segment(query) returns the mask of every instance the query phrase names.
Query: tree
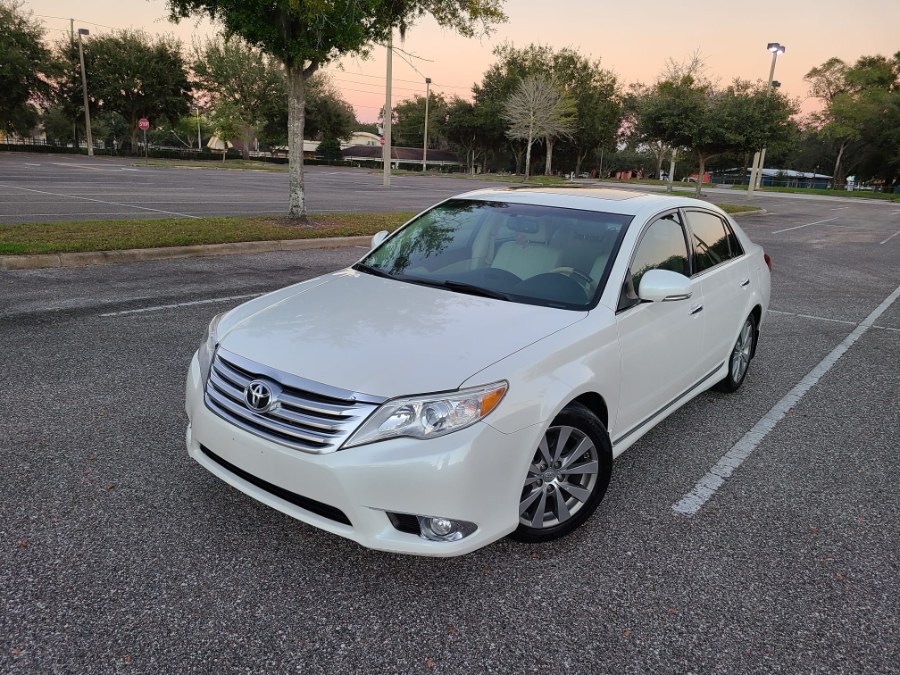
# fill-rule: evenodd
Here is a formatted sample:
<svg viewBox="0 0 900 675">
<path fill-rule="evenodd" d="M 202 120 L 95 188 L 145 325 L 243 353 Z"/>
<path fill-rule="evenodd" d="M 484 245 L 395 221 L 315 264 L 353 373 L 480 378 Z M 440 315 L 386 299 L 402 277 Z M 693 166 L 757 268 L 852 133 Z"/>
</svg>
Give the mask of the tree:
<svg viewBox="0 0 900 675">
<path fill-rule="evenodd" d="M 124 30 L 89 38 L 83 42 L 92 117 L 100 118 L 105 115 L 120 115 L 125 124 L 127 136 L 133 145 L 138 135 L 138 120 L 146 116 L 154 125 L 177 124 L 179 119 L 189 111 L 191 99 L 191 86 L 180 42 L 170 37 L 152 37 L 141 31 Z M 79 71 L 70 64 L 59 88 L 59 102 L 68 113 L 80 109 L 81 88 Z M 77 61 L 77 47 L 72 54 L 70 42 L 66 40 L 57 47 L 71 64 L 73 58 Z"/>
<path fill-rule="evenodd" d="M 469 171 L 474 173 L 476 158 L 476 150 L 479 146 L 479 133 L 480 129 L 476 117 L 476 107 L 472 103 L 455 95 L 448 106 L 446 119 L 445 132 L 448 142 L 465 156 Z"/>
<path fill-rule="evenodd" d="M 796 110 L 796 104 L 777 92 L 760 83 L 753 84 L 737 80 L 724 90 L 698 75 L 696 70 L 687 69 L 670 73 L 670 79 L 661 80 L 637 106 L 635 125 L 638 136 L 648 141 L 660 141 L 674 148 L 686 148 L 696 153 L 699 165 L 697 193 L 701 191 L 706 162 L 711 158 L 729 151 L 742 151 L 760 148 L 779 140 L 790 132 L 789 119 Z"/>
<path fill-rule="evenodd" d="M 491 24 L 505 19 L 500 9 L 501 0 L 334 0 L 330 2 L 319 0 L 167 0 L 172 18 L 176 20 L 195 14 L 205 15 L 222 23 L 227 35 L 237 35 L 281 61 L 285 68 L 288 92 L 289 192 L 289 215 L 306 220 L 302 156 L 305 119 L 305 83 L 321 66 L 347 54 L 366 54 L 374 43 L 386 43 L 396 27 L 403 33 L 422 15 L 431 14 L 440 25 L 452 28 L 465 35 L 474 35 L 479 27 L 486 31 Z"/>
<path fill-rule="evenodd" d="M 237 109 L 241 123 L 236 127 L 244 159 L 249 158 L 249 150 L 253 140 L 265 126 L 267 120 L 279 116 L 279 110 L 285 103 L 285 82 L 281 65 L 259 49 L 248 44 L 239 38 L 233 36 L 226 38 L 207 39 L 202 45 L 196 45 L 193 69 L 199 86 L 213 108 L 226 103 L 231 109 L 231 117 Z"/>
<path fill-rule="evenodd" d="M 308 82 L 305 114 L 306 118 L 305 126 L 308 137 L 316 139 L 339 139 L 348 140 L 351 136 L 356 127 L 355 113 L 351 105 L 345 101 L 326 73 L 318 72 Z"/>
<path fill-rule="evenodd" d="M 556 51 L 548 45 L 531 44 L 521 49 L 506 42 L 493 50 L 498 61 L 486 71 L 481 84 L 474 88 L 477 117 L 483 120 L 488 139 L 494 134 L 504 137 L 505 129 L 491 125 L 491 119 L 497 120 L 502 112 L 502 106 L 522 79 L 531 76 L 540 77 L 550 82 L 573 102 L 574 127 L 568 139 L 574 152 L 576 171 L 580 171 L 581 162 L 599 145 L 612 146 L 622 118 L 622 112 L 617 80 L 614 74 L 601 68 L 599 61 L 593 61 L 568 47 Z M 552 174 L 552 158 L 556 139 L 551 136 L 546 139 L 547 150 L 544 173 Z"/>
<path fill-rule="evenodd" d="M 424 143 L 425 103 L 425 97 L 417 94 L 412 98 L 400 102 L 393 107 L 392 134 L 396 133 L 396 142 L 398 146 L 415 147 L 422 147 Z M 443 94 L 431 91 L 428 109 L 429 125 L 428 132 L 429 148 L 442 148 L 446 142 L 446 121 L 448 109 L 448 104 Z"/>
<path fill-rule="evenodd" d="M 810 84 L 810 93 L 820 99 L 826 105 L 822 111 L 812 116 L 812 120 L 822 135 L 834 144 L 833 184 L 843 184 L 850 169 L 865 160 L 872 175 L 878 175 L 891 182 L 896 181 L 900 165 L 900 134 L 897 130 L 900 123 L 900 51 L 890 59 L 880 56 L 863 56 L 851 67 L 839 59 L 832 58 L 808 72 L 805 78 Z"/>
<path fill-rule="evenodd" d="M 38 104 L 45 104 L 52 92 L 48 79 L 53 76 L 57 68 L 50 51 L 43 44 L 44 31 L 41 24 L 22 11 L 20 3 L 14 0 L 0 0 L 0 25 L 4 26 L 0 34 L 0 130 L 10 133 L 29 133 L 38 121 Z"/>
<path fill-rule="evenodd" d="M 504 106 L 503 118 L 510 124 L 507 134 L 512 138 L 526 141 L 525 180 L 530 176 L 531 147 L 536 140 L 570 135 L 575 126 L 572 117 L 573 108 L 571 101 L 566 99 L 547 81 L 537 77 L 528 77 L 523 80 Z"/>
</svg>

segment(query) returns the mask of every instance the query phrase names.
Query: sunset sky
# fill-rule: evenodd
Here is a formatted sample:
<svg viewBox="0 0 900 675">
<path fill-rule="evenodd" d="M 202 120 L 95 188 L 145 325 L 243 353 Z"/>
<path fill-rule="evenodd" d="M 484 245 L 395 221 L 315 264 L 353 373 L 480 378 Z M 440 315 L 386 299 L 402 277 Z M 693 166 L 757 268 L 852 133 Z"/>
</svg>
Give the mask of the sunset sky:
<svg viewBox="0 0 900 675">
<path fill-rule="evenodd" d="M 771 56 L 765 49 L 768 42 L 779 42 L 788 48 L 778 59 L 774 78 L 782 83 L 782 91 L 801 100 L 804 113 L 816 109 L 816 101 L 809 99 L 803 74 L 834 55 L 850 63 L 863 55 L 881 54 L 889 56 L 900 50 L 900 2 L 878 0 L 795 2 L 678 2 L 655 0 L 616 3 L 563 0 L 507 0 L 505 7 L 510 21 L 497 27 L 490 37 L 468 40 L 442 30 L 428 19 L 411 29 L 404 44 L 394 44 L 409 53 L 414 68 L 396 54 L 394 58 L 394 102 L 424 93 L 424 76 L 432 77 L 434 90 L 470 98 L 472 84 L 481 80 L 484 70 L 494 59 L 491 49 L 507 40 L 520 47 L 533 42 L 548 44 L 555 48 L 570 47 L 601 61 L 602 66 L 615 72 L 623 83 L 654 81 L 668 57 L 685 61 L 698 49 L 706 63 L 708 76 L 726 83 L 734 78 L 767 79 Z M 172 33 L 186 44 L 216 31 L 208 22 L 190 20 L 171 25 L 166 19 L 165 0 L 25 0 L 24 6 L 40 16 L 51 38 L 67 35 L 72 14 L 77 26 L 99 33 L 114 28 L 138 27 L 152 33 Z M 374 121 L 384 101 L 385 49 L 377 48 L 371 60 L 343 59 L 342 70 L 332 64 L 327 70 L 347 101 L 354 105 L 360 121 Z"/>
</svg>

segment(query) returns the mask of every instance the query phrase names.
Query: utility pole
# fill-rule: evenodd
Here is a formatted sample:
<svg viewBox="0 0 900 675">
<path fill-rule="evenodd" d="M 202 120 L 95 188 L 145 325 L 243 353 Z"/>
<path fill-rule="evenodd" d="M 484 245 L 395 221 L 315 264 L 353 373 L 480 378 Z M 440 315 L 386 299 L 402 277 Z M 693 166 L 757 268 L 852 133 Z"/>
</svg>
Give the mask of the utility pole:
<svg viewBox="0 0 900 675">
<path fill-rule="evenodd" d="M 428 136 L 429 107 L 431 78 L 425 77 L 426 87 L 425 116 L 424 129 L 423 158 L 422 169 L 425 174 L 427 171 L 427 158 Z"/>
<path fill-rule="evenodd" d="M 78 43 L 81 72 L 83 91 L 83 95 L 85 114 L 86 134 L 88 155 L 93 157 L 92 135 L 89 108 L 89 101 L 87 85 L 85 65 L 82 44 L 82 35 L 89 35 L 88 29 L 78 28 Z"/>
<path fill-rule="evenodd" d="M 386 97 L 384 109 L 384 118 L 383 122 L 384 132 L 383 157 L 383 185 L 389 188 L 391 181 L 391 149 L 392 91 L 392 33 L 389 38 L 387 46 Z"/>
</svg>

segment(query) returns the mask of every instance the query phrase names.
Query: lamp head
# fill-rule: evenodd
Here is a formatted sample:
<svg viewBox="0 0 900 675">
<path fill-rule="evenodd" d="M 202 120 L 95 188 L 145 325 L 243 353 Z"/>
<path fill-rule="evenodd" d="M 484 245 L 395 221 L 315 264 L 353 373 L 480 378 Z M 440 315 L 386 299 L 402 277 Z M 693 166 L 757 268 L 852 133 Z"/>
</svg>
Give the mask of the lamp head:
<svg viewBox="0 0 900 675">
<path fill-rule="evenodd" d="M 432 81 L 430 77 L 426 77 L 425 80 L 426 84 L 430 84 L 429 85 L 433 82 Z"/>
<path fill-rule="evenodd" d="M 83 28 L 79 28 L 78 30 L 78 34 L 81 35 L 87 36 L 90 34 L 88 29 Z"/>
<path fill-rule="evenodd" d="M 767 47 L 768 51 L 777 54 L 783 54 L 785 51 L 785 47 L 777 42 L 768 43 Z"/>
</svg>

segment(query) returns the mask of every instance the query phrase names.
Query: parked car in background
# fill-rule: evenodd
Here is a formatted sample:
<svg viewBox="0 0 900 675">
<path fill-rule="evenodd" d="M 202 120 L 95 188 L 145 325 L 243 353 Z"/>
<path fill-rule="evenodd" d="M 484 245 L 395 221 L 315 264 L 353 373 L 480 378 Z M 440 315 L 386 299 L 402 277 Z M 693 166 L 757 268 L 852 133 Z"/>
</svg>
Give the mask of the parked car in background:
<svg viewBox="0 0 900 675">
<path fill-rule="evenodd" d="M 598 507 L 610 481 L 614 459 L 673 411 L 710 387 L 733 392 L 744 382 L 766 316 L 770 286 L 768 259 L 724 211 L 694 200 L 607 189 L 537 188 L 474 191 L 442 202 L 391 234 L 376 234 L 371 251 L 354 266 L 281 289 L 214 317 L 187 376 L 187 452 L 202 466 L 246 494 L 300 520 L 372 548 L 410 554 L 449 556 L 467 553 L 507 535 L 530 542 L 549 541 L 575 530 Z"/>
</svg>

